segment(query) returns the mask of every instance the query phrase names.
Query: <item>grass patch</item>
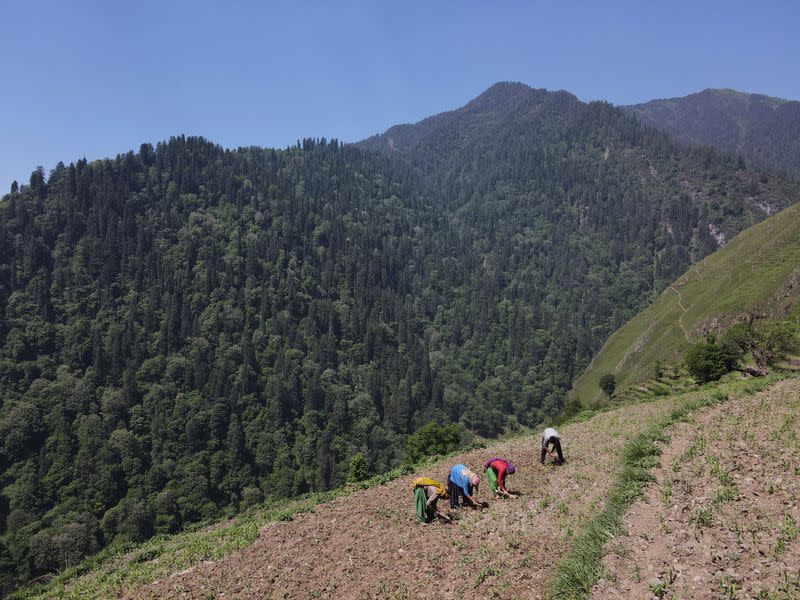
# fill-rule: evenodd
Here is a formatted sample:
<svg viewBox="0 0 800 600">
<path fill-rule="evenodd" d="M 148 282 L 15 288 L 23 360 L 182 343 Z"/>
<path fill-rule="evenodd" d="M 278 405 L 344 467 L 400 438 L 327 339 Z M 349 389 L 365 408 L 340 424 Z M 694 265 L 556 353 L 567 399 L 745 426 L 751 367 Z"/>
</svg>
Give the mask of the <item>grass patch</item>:
<svg viewBox="0 0 800 600">
<path fill-rule="evenodd" d="M 476 577 L 475 583 L 473 587 L 476 588 L 480 586 L 489 576 L 500 576 L 500 571 L 495 567 L 490 565 L 482 568 Z"/>
<path fill-rule="evenodd" d="M 127 544 L 110 547 L 73 568 L 63 572 L 45 584 L 20 589 L 9 597 L 14 599 L 65 598 L 96 599 L 116 597 L 120 590 L 129 590 L 179 570 L 185 569 L 205 560 L 216 560 L 253 543 L 262 527 L 271 521 L 290 520 L 294 514 L 310 511 L 319 503 L 328 501 L 339 495 L 338 491 L 310 494 L 294 501 L 264 506 L 259 510 L 246 513 L 219 527 L 188 531 L 170 536 L 159 536 L 137 546 Z"/>
<path fill-rule="evenodd" d="M 655 479 L 650 471 L 657 463 L 660 452 L 657 442 L 666 440 L 665 431 L 670 425 L 685 420 L 692 411 L 727 400 L 730 395 L 748 395 L 764 389 L 781 379 L 775 375 L 764 379 L 730 383 L 714 387 L 705 387 L 701 392 L 694 394 L 669 414 L 655 420 L 646 430 L 632 438 L 622 450 L 621 468 L 611 489 L 603 511 L 590 520 L 574 539 L 571 548 L 559 563 L 549 583 L 546 597 L 550 599 L 582 599 L 588 596 L 594 584 L 602 575 L 602 560 L 605 544 L 619 533 L 623 516 L 634 501 L 642 496 L 645 486 Z"/>
<path fill-rule="evenodd" d="M 785 551 L 787 544 L 788 544 L 796 539 L 798 535 L 798 528 L 796 523 L 791 515 L 786 514 L 777 539 L 772 548 L 773 556 L 776 558 Z"/>
<path fill-rule="evenodd" d="M 710 525 L 713 511 L 713 507 L 709 505 L 693 512 L 688 521 L 698 529 L 701 529 Z"/>
</svg>

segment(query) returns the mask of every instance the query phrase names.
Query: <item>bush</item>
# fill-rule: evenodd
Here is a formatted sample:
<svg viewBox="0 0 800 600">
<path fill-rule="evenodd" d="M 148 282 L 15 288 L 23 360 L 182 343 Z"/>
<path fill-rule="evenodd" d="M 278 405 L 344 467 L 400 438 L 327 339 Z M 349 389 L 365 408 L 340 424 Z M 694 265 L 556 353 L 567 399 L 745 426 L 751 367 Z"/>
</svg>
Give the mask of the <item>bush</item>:
<svg viewBox="0 0 800 600">
<path fill-rule="evenodd" d="M 349 463 L 347 479 L 348 483 L 358 483 L 368 478 L 368 468 L 367 461 L 364 455 L 359 452 L 352 457 Z"/>
<path fill-rule="evenodd" d="M 610 398 L 613 394 L 615 390 L 616 386 L 616 382 L 615 377 L 612 373 L 606 373 L 601 376 L 599 383 L 599 386 L 604 393 Z"/>
<path fill-rule="evenodd" d="M 155 532 L 154 516 L 150 509 L 144 501 L 126 499 L 107 511 L 102 518 L 101 527 L 107 543 L 118 538 L 123 541 L 140 542 L 145 540 L 152 536 Z"/>
<path fill-rule="evenodd" d="M 443 427 L 434 422 L 429 422 L 406 439 L 406 459 L 411 462 L 417 462 L 423 458 L 436 455 L 443 455 L 458 450 L 460 443 L 460 433 L 458 425 L 450 424 Z"/>
<path fill-rule="evenodd" d="M 97 540 L 90 526 L 84 523 L 69 523 L 57 529 L 41 530 L 32 536 L 30 542 L 30 552 L 36 569 L 41 572 L 65 568 L 77 564 L 86 556 L 96 551 L 98 547 Z"/>
<path fill-rule="evenodd" d="M 575 416 L 583 411 L 583 407 L 579 399 L 573 395 L 568 397 L 564 407 L 563 414 L 563 420 L 565 421 Z"/>
<path fill-rule="evenodd" d="M 711 337 L 707 341 L 694 344 L 688 351 L 686 355 L 686 366 L 688 371 L 697 382 L 701 384 L 717 380 L 725 374 L 737 368 L 739 356 L 735 349 L 726 344 L 718 345 L 715 338 Z"/>
<path fill-rule="evenodd" d="M 243 507 L 248 507 L 259 504 L 264 501 L 264 496 L 262 492 L 259 488 L 255 487 L 245 487 L 242 493 L 242 503 Z"/>
<path fill-rule="evenodd" d="M 788 354 L 795 353 L 800 349 L 800 344 L 798 340 L 798 328 L 796 324 L 789 322 L 760 321 L 752 317 L 730 327 L 723 337 L 722 346 L 728 346 L 740 355 L 750 352 L 758 370 L 763 374 L 767 374 L 768 368 L 785 359 Z"/>
</svg>

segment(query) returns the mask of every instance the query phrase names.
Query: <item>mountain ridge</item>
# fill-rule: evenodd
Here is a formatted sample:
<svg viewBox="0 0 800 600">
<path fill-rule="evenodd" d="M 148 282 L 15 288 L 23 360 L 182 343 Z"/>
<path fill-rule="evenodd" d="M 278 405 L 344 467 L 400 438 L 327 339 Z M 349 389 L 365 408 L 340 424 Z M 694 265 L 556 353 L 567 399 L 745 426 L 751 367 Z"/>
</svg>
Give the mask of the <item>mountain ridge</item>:
<svg viewBox="0 0 800 600">
<path fill-rule="evenodd" d="M 741 92 L 725 88 L 719 89 L 708 88 L 700 92 L 681 97 L 660 100 L 656 99 L 641 104 L 622 106 L 623 110 L 634 115 L 644 123 L 665 131 L 685 142 L 697 145 L 707 144 L 759 166 L 785 172 L 797 179 L 800 175 L 800 101 L 772 97 L 761 94 Z"/>
</svg>

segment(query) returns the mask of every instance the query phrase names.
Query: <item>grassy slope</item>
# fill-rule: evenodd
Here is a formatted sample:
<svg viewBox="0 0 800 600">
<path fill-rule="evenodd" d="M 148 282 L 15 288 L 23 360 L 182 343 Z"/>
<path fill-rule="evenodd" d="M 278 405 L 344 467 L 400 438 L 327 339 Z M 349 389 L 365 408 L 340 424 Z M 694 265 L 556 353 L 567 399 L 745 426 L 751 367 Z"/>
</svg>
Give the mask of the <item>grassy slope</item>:
<svg viewBox="0 0 800 600">
<path fill-rule="evenodd" d="M 600 399 L 599 380 L 603 373 L 615 373 L 618 388 L 652 378 L 656 361 L 667 363 L 677 363 L 691 342 L 702 340 L 705 329 L 718 327 L 751 308 L 764 309 L 774 314 L 785 313 L 795 302 L 800 288 L 795 281 L 791 287 L 786 283 L 798 274 L 797 270 L 800 263 L 800 205 L 794 205 L 767 220 L 744 231 L 715 253 L 694 266 L 662 293 L 660 297 L 611 336 L 574 386 L 573 393 L 585 405 L 595 405 Z"/>
</svg>

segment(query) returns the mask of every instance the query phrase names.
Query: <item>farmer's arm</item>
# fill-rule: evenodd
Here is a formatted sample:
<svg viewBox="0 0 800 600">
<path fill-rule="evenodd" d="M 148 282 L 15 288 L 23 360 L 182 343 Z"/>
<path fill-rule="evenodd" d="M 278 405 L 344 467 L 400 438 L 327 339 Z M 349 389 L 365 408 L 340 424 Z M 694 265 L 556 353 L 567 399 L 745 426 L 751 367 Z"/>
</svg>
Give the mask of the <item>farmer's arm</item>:
<svg viewBox="0 0 800 600">
<path fill-rule="evenodd" d="M 554 458 L 555 454 L 554 449 L 554 445 L 555 445 L 551 438 L 548 438 L 547 440 L 543 442 L 543 447 L 551 458 Z"/>
<path fill-rule="evenodd" d="M 496 471 L 497 469 L 497 479 L 498 491 L 503 494 L 507 494 L 504 484 L 507 470 L 507 466 L 500 461 L 497 461 L 498 465 Z"/>
<path fill-rule="evenodd" d="M 436 503 L 438 499 L 438 496 L 435 488 L 431 489 L 426 489 L 426 494 L 429 494 L 425 505 L 429 508 L 433 507 Z"/>
</svg>

